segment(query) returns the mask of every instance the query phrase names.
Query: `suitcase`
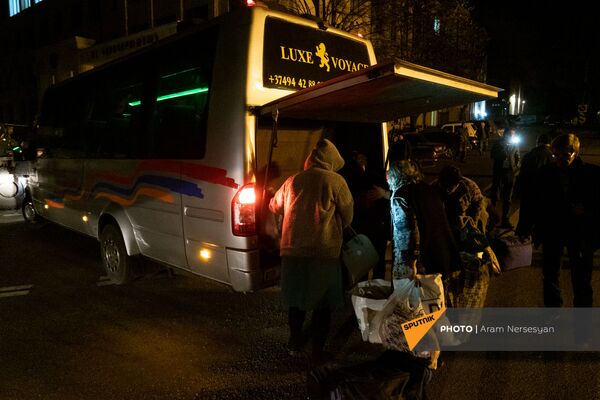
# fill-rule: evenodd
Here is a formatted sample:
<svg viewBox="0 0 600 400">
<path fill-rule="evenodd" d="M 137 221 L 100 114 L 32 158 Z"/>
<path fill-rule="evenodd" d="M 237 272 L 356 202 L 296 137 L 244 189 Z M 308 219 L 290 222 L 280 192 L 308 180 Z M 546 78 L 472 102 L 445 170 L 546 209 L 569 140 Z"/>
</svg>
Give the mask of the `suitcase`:
<svg viewBox="0 0 600 400">
<path fill-rule="evenodd" d="M 522 241 L 510 231 L 506 231 L 497 235 L 492 241 L 492 247 L 499 261 L 503 271 L 506 271 L 527 266 L 531 266 L 532 261 L 533 249 L 531 238 Z"/>
</svg>

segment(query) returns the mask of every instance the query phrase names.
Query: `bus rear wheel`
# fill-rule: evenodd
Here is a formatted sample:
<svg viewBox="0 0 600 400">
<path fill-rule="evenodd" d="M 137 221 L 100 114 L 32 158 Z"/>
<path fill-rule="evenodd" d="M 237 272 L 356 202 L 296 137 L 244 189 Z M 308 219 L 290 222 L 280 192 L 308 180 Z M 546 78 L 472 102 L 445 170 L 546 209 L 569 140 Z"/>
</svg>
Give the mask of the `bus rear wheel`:
<svg viewBox="0 0 600 400">
<path fill-rule="evenodd" d="M 103 229 L 100 236 L 101 254 L 103 265 L 107 275 L 112 282 L 116 284 L 124 284 L 130 282 L 133 277 L 135 258 L 128 255 L 122 235 L 119 228 L 113 224 L 108 224 Z"/>
</svg>

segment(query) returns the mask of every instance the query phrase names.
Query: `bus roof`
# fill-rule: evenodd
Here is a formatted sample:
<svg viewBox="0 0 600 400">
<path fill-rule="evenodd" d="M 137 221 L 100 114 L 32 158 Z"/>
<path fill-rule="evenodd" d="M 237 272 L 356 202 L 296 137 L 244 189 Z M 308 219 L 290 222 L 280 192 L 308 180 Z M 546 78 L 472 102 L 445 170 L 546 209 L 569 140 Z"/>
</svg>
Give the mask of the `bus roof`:
<svg viewBox="0 0 600 400">
<path fill-rule="evenodd" d="M 407 62 L 397 62 L 377 65 L 338 77 L 271 102 L 260 108 L 260 114 L 266 115 L 278 112 L 283 117 L 354 122 L 383 122 L 406 116 L 484 100 L 497 97 L 502 89 L 478 82 Z"/>
</svg>

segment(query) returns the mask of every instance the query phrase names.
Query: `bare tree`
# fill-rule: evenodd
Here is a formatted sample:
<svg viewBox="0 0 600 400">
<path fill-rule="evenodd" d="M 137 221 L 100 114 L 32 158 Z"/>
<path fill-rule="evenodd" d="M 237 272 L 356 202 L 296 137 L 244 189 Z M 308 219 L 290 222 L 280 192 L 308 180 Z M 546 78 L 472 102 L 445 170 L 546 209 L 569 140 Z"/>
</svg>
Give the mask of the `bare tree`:
<svg viewBox="0 0 600 400">
<path fill-rule="evenodd" d="M 364 35 L 368 35 L 370 31 L 370 23 L 371 1 L 349 0 L 275 0 L 271 2 L 285 7 L 291 12 L 301 15 L 311 15 L 316 17 L 328 25 L 348 32 L 360 33 Z"/>
<path fill-rule="evenodd" d="M 371 33 L 369 37 L 373 41 L 379 61 L 401 59 L 448 72 L 476 79 L 485 79 L 485 48 L 487 37 L 484 30 L 475 24 L 471 16 L 471 8 L 466 0 L 374 0 L 371 22 Z"/>
</svg>

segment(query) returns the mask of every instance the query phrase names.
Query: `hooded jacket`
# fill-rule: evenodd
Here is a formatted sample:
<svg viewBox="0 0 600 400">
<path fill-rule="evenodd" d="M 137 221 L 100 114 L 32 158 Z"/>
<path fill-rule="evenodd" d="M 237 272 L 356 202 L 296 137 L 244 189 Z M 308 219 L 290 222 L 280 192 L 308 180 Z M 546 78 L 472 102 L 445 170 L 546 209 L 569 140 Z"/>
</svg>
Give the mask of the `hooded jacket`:
<svg viewBox="0 0 600 400">
<path fill-rule="evenodd" d="M 271 200 L 269 206 L 271 212 L 283 215 L 283 222 L 280 249 L 281 256 L 336 258 L 340 256 L 344 228 L 350 225 L 353 215 L 353 199 L 347 184 L 343 177 L 336 172 L 343 167 L 344 161 L 335 146 L 328 139 L 321 139 L 304 162 L 304 170 L 287 179 Z"/>
</svg>

